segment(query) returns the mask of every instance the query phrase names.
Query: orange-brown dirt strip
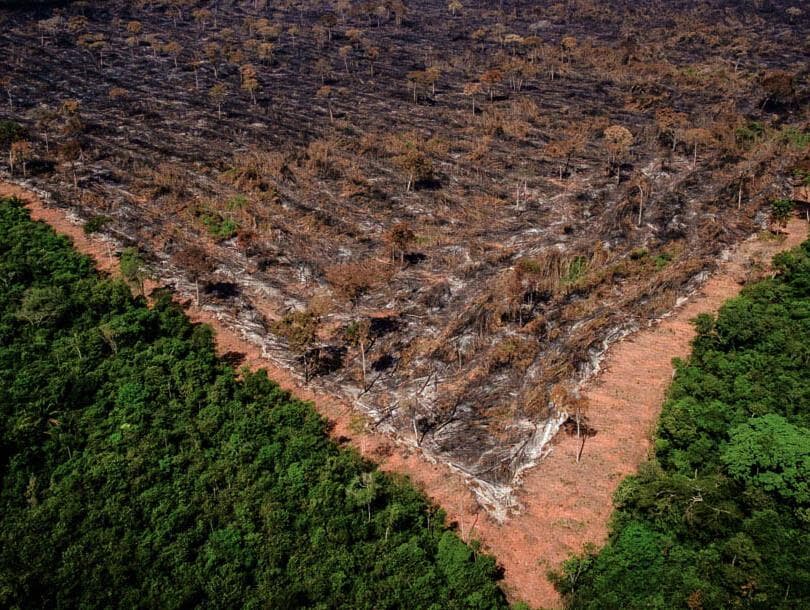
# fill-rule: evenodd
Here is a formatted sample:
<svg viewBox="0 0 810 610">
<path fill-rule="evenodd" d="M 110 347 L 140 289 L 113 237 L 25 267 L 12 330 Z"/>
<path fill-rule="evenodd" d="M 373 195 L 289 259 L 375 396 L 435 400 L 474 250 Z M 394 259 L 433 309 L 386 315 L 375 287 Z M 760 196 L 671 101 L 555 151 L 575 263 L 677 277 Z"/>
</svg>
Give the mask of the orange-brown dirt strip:
<svg viewBox="0 0 810 610">
<path fill-rule="evenodd" d="M 441 464 L 432 464 L 410 448 L 395 444 L 391 438 L 362 429 L 360 418 L 347 402 L 303 385 L 286 370 L 263 358 L 260 349 L 220 322 L 212 313 L 184 304 L 191 320 L 209 324 L 215 329 L 219 353 L 238 352 L 246 355 L 245 364 L 254 369 L 264 368 L 273 380 L 302 399 L 312 401 L 319 412 L 333 424 L 333 437 L 348 439 L 361 453 L 377 462 L 383 470 L 404 474 L 447 512 L 465 539 L 476 538 L 505 567 L 505 588 L 511 600 L 522 600 L 536 607 L 560 607 L 561 601 L 546 576 L 548 568 L 556 568 L 573 553 L 580 552 L 587 543 L 602 544 L 606 538 L 613 493 L 623 477 L 634 472 L 650 451 L 652 433 L 673 371 L 672 358 L 687 356 L 694 330 L 689 321 L 700 313 L 716 311 L 726 299 L 735 296 L 753 271 L 764 269 L 775 252 L 796 246 L 807 238 L 808 223 L 794 218 L 788 225 L 784 241 L 751 239 L 740 245 L 698 292 L 666 319 L 639 331 L 610 348 L 599 374 L 584 387 L 590 425 L 599 432 L 587 441 L 579 463 L 575 460 L 580 444 L 576 438 L 560 434 L 550 455 L 524 475 L 520 498 L 525 510 L 505 523 L 499 524 L 481 511 L 460 475 Z M 118 263 L 103 238 L 88 235 L 61 209 L 47 207 L 33 192 L 0 181 L 0 197 L 17 196 L 25 202 L 34 220 L 41 220 L 72 239 L 76 249 L 94 258 L 100 270 L 118 273 Z M 149 282 L 147 292 L 160 284 Z"/>
</svg>

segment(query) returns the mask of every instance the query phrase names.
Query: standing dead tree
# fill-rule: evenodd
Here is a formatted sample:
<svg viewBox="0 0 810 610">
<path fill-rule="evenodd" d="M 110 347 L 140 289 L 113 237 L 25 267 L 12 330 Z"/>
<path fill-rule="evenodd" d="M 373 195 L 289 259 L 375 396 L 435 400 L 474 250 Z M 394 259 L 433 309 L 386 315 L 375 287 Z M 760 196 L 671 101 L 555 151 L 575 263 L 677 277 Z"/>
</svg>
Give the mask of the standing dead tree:
<svg viewBox="0 0 810 610">
<path fill-rule="evenodd" d="M 629 152 L 634 140 L 632 133 L 626 128 L 620 125 L 613 125 L 608 127 L 604 131 L 604 146 L 608 154 L 609 164 L 610 168 L 616 167 L 616 183 L 619 184 L 621 176 L 621 163 Z"/>
</svg>

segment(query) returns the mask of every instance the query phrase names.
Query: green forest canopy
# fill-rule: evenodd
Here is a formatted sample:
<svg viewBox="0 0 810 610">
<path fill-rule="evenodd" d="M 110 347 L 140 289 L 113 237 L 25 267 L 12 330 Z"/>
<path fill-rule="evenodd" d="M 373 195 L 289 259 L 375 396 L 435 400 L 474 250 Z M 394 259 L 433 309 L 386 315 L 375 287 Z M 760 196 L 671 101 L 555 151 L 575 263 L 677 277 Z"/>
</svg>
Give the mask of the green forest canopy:
<svg viewBox="0 0 810 610">
<path fill-rule="evenodd" d="M 68 241 L 43 224 L 32 222 L 20 201 L 0 201 L 0 542 L 0 607 L 61 607 L 376 608 L 506 608 L 495 560 L 462 543 L 444 524 L 443 515 L 404 480 L 378 472 L 373 465 L 328 439 L 325 421 L 308 404 L 295 400 L 260 372 L 238 378 L 234 370 L 215 355 L 210 327 L 194 324 L 165 296 L 150 309 L 121 282 L 97 275 L 90 260 L 73 251 Z"/>
<path fill-rule="evenodd" d="M 773 258 L 777 276 L 746 288 L 740 297 L 728 301 L 716 317 L 701 315 L 695 322 L 698 332 L 689 361 L 676 363 L 677 372 L 659 423 L 653 459 L 621 485 L 616 495 L 611 537 L 604 548 L 570 560 L 556 578 L 559 589 L 567 595 L 569 607 L 605 610 L 613 608 L 671 609 L 760 608 L 764 610 L 810 608 L 810 240 L 793 251 Z"/>
</svg>

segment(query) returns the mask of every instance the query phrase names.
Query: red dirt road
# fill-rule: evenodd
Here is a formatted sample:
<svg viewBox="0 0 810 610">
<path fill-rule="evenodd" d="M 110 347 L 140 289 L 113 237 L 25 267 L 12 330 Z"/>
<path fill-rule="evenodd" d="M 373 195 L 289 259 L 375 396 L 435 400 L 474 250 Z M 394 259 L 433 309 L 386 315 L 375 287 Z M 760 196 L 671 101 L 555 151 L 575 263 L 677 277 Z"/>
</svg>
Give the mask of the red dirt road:
<svg viewBox="0 0 810 610">
<path fill-rule="evenodd" d="M 764 267 L 775 252 L 797 245 L 807 237 L 808 224 L 797 219 L 790 222 L 785 241 L 765 241 L 754 238 L 742 244 L 698 292 L 664 321 L 639 331 L 610 348 L 599 375 L 590 381 L 583 392 L 590 404 L 588 412 L 589 422 L 599 433 L 587 441 L 579 465 L 574 458 L 579 446 L 577 439 L 560 433 L 550 456 L 525 475 L 520 499 L 526 510 L 500 525 L 480 511 L 460 475 L 439 464 L 432 464 L 410 448 L 399 446 L 386 436 L 359 430 L 358 417 L 347 402 L 300 385 L 289 372 L 262 358 L 260 350 L 206 312 L 191 306 L 186 312 L 193 321 L 209 323 L 216 331 L 218 352 L 240 352 L 246 354 L 246 365 L 267 370 L 270 377 L 300 398 L 313 401 L 319 412 L 334 424 L 333 436 L 348 438 L 363 454 L 379 463 L 383 470 L 405 474 L 446 511 L 450 520 L 458 522 L 460 535 L 479 539 L 505 568 L 505 587 L 511 600 L 521 600 L 538 607 L 560 607 L 561 600 L 545 576 L 548 569 L 557 567 L 572 553 L 580 552 L 587 543 L 601 544 L 607 536 L 607 525 L 612 509 L 612 495 L 622 478 L 635 471 L 648 454 L 655 425 L 666 390 L 672 378 L 672 357 L 687 357 L 694 332 L 689 320 L 702 312 L 715 312 L 725 300 L 737 294 L 754 263 Z M 15 185 L 0 182 L 0 197 L 17 196 L 25 201 L 34 219 L 48 222 L 55 230 L 72 238 L 76 249 L 93 257 L 103 271 L 117 273 L 117 261 L 101 238 L 84 234 L 81 226 L 74 224 L 63 210 L 46 207 L 34 194 Z"/>
</svg>

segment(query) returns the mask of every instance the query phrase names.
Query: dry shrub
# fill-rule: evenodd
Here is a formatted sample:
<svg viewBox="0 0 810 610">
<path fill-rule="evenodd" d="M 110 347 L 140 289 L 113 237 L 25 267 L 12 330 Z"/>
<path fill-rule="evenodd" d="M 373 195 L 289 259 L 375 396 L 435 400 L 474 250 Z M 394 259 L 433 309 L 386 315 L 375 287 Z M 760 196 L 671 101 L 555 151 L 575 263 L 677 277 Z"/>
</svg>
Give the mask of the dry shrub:
<svg viewBox="0 0 810 610">
<path fill-rule="evenodd" d="M 659 291 L 656 294 L 652 295 L 648 304 L 650 311 L 653 315 L 660 315 L 672 310 L 676 303 L 678 298 L 678 292 L 673 289 Z"/>
<path fill-rule="evenodd" d="M 214 263 L 203 248 L 192 244 L 177 252 L 173 255 L 172 259 L 175 264 L 183 269 L 189 274 L 192 279 L 196 279 L 213 270 Z"/>
<path fill-rule="evenodd" d="M 504 134 L 504 118 L 503 113 L 496 109 L 486 111 L 480 118 L 479 125 L 482 132 L 488 136 L 492 137 Z"/>
<path fill-rule="evenodd" d="M 390 266 L 375 260 L 367 260 L 354 262 L 338 263 L 326 268 L 324 275 L 337 296 L 354 304 L 364 294 L 376 286 L 386 281 L 390 278 L 391 271 Z"/>
<path fill-rule="evenodd" d="M 174 203 L 182 203 L 187 194 L 189 183 L 188 177 L 180 166 L 169 163 L 160 163 L 150 174 L 149 179 L 149 183 L 146 187 L 151 197 L 168 196 L 170 201 Z"/>
<path fill-rule="evenodd" d="M 562 310 L 560 315 L 560 319 L 565 322 L 578 321 L 592 315 L 602 307 L 604 301 L 600 296 L 593 294 L 589 298 L 577 300 L 565 306 Z"/>
<path fill-rule="evenodd" d="M 520 330 L 522 332 L 539 337 L 543 337 L 545 335 L 547 322 L 546 317 L 542 315 L 539 315 L 524 325 Z"/>
<path fill-rule="evenodd" d="M 474 139 L 469 144 L 469 151 L 466 156 L 467 160 L 475 162 L 480 161 L 488 157 L 491 153 L 492 137 L 488 135 L 483 137 Z"/>
<path fill-rule="evenodd" d="M 520 140 L 526 138 L 532 126 L 527 122 L 520 119 L 504 119 L 502 123 L 502 129 L 504 134 L 515 139 Z"/>
<path fill-rule="evenodd" d="M 339 185 L 340 189 L 339 193 L 339 197 L 343 199 L 349 199 L 357 197 L 361 197 L 367 194 L 367 185 L 348 180 L 344 180 Z"/>
<path fill-rule="evenodd" d="M 364 156 L 370 153 L 375 157 L 380 151 L 380 136 L 375 133 L 363 133 L 359 139 L 356 150 L 357 154 Z"/>
<path fill-rule="evenodd" d="M 402 155 L 409 151 L 421 149 L 424 139 L 417 131 L 406 131 L 386 135 L 381 141 L 382 151 L 388 156 L 397 156 Z"/>
<path fill-rule="evenodd" d="M 230 182 L 242 190 L 261 191 L 266 191 L 271 188 L 270 182 L 281 182 L 289 173 L 288 160 L 287 155 L 279 151 L 266 151 L 258 149 L 251 150 L 235 153 L 233 159 L 233 167 L 225 175 Z"/>
<path fill-rule="evenodd" d="M 531 418 L 544 419 L 552 415 L 551 410 L 549 391 L 545 384 L 537 384 L 532 385 L 522 398 L 522 411 L 524 415 Z"/>
<path fill-rule="evenodd" d="M 114 101 L 125 97 L 129 95 L 129 90 L 119 87 L 112 87 L 108 92 L 108 98 Z"/>
<path fill-rule="evenodd" d="M 505 339 L 496 344 L 490 351 L 488 355 L 486 367 L 489 373 L 508 366 L 518 370 L 524 370 L 530 366 L 538 352 L 539 348 L 537 341 L 531 338 L 513 336 Z"/>
<path fill-rule="evenodd" d="M 451 145 L 444 139 L 437 136 L 433 136 L 423 144 L 423 149 L 425 153 L 434 156 L 442 156 L 448 154 Z"/>
<path fill-rule="evenodd" d="M 509 109 L 509 115 L 514 118 L 519 118 L 533 122 L 539 121 L 542 115 L 535 101 L 527 97 L 521 97 L 511 102 Z"/>
<path fill-rule="evenodd" d="M 310 141 L 306 151 L 306 158 L 304 166 L 309 175 L 323 178 L 327 178 L 333 175 L 335 171 L 333 160 L 334 149 L 331 143 L 322 139 Z"/>
<path fill-rule="evenodd" d="M 555 294 L 559 291 L 561 280 L 568 271 L 572 257 L 566 255 L 555 248 L 550 248 L 535 257 L 520 259 L 517 263 L 517 268 L 529 281 L 533 289 L 537 291 Z"/>
</svg>

